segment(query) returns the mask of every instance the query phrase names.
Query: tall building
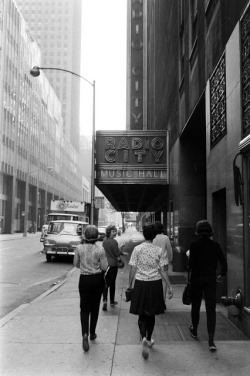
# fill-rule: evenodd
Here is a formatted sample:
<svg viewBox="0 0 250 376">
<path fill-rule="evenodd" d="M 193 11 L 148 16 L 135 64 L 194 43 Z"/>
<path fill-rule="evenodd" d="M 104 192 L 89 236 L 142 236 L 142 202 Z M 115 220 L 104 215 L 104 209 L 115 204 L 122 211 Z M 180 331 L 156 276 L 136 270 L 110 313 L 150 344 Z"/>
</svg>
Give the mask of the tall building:
<svg viewBox="0 0 250 376">
<path fill-rule="evenodd" d="M 250 77 L 249 73 L 250 61 L 249 45 L 250 37 L 250 0 L 233 1 L 199 0 L 159 0 L 155 2 L 148 0 L 129 0 L 128 26 L 128 62 L 128 129 L 167 129 L 169 134 L 169 180 L 165 190 L 165 198 L 158 207 L 155 200 L 153 211 L 143 214 L 141 219 L 147 223 L 158 219 L 162 220 L 171 238 L 174 249 L 174 261 L 178 259 L 178 250 L 182 249 L 184 255 L 195 235 L 195 225 L 198 220 L 207 218 L 211 222 L 214 229 L 213 238 L 220 242 L 228 262 L 228 276 L 223 285 L 217 287 L 217 301 L 221 302 L 221 296 L 227 296 L 228 316 L 246 335 L 250 336 L 250 115 Z M 240 292 L 239 305 L 234 300 L 237 292 Z"/>
<path fill-rule="evenodd" d="M 29 26 L 31 34 L 38 44 L 41 50 L 41 67 L 52 67 L 65 69 L 80 74 L 81 52 L 81 0 L 42 0 L 38 1 L 32 0 L 16 0 L 20 10 Z M 76 77 L 68 73 L 54 70 L 44 71 L 51 85 L 55 91 L 62 105 L 63 127 L 64 133 L 76 150 L 79 150 L 79 127 L 80 87 L 80 80 Z"/>
<path fill-rule="evenodd" d="M 41 52 L 36 42 L 30 34 L 29 29 L 13 0 L 5 0 L 0 3 L 0 233 L 24 232 L 25 224 L 35 221 L 39 230 L 43 224 L 50 207 L 51 199 L 60 199 L 81 201 L 83 197 L 82 186 L 82 173 L 80 169 L 79 155 L 63 132 L 63 119 L 61 113 L 61 104 L 44 73 L 35 78 L 30 75 L 30 67 L 41 63 Z"/>
<path fill-rule="evenodd" d="M 217 286 L 217 301 L 221 303 L 221 296 L 227 296 L 228 317 L 250 338 L 250 105 L 250 48 L 250 0 L 229 0 L 225 1 L 209 0 L 128 0 L 127 132 L 97 132 L 96 169 L 97 185 L 114 207 L 123 211 L 139 211 L 142 224 L 161 220 L 171 239 L 173 247 L 173 267 L 177 273 L 183 267 L 178 263 L 180 256 L 186 264 L 186 252 L 195 237 L 195 225 L 198 220 L 209 219 L 214 229 L 213 238 L 220 243 L 228 262 L 228 275 L 223 284 Z"/>
</svg>

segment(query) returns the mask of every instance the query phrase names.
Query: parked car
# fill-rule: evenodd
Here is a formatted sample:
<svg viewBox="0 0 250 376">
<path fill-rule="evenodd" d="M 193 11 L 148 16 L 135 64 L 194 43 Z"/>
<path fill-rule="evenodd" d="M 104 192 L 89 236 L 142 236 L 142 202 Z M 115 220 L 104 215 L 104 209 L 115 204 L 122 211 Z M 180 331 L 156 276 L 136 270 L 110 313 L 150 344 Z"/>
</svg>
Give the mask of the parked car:
<svg viewBox="0 0 250 376">
<path fill-rule="evenodd" d="M 75 249 L 78 244 L 80 244 L 82 238 L 88 225 L 88 222 L 79 221 L 61 220 L 56 221 L 51 221 L 48 226 L 47 234 L 45 235 L 44 244 L 44 248 L 43 253 L 45 253 L 47 261 L 50 263 L 52 256 L 69 256 L 73 257 L 75 253 Z"/>
<path fill-rule="evenodd" d="M 102 241 L 103 241 L 104 237 L 105 239 L 106 233 L 106 227 L 102 226 L 100 227 L 98 227 L 98 232 L 99 240 Z"/>
</svg>

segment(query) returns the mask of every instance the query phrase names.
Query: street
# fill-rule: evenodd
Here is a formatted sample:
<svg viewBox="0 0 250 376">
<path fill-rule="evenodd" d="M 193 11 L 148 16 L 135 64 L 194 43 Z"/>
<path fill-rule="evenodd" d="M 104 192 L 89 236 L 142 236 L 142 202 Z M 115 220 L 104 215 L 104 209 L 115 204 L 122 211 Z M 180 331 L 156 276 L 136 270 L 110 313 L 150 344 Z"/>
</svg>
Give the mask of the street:
<svg viewBox="0 0 250 376">
<path fill-rule="evenodd" d="M 1 241 L 0 246 L 0 272 L 0 316 L 1 318 L 22 304 L 27 303 L 33 300 L 38 296 L 49 289 L 52 285 L 57 283 L 62 280 L 73 267 L 72 258 L 58 258 L 54 261 L 50 263 L 46 262 L 45 255 L 41 253 L 44 244 L 40 242 L 40 232 L 25 238 L 21 237 L 11 240 Z"/>
<path fill-rule="evenodd" d="M 0 242 L 0 310 L 0 319 L 22 304 L 30 302 L 56 284 L 62 281 L 73 267 L 72 258 L 66 258 L 60 257 L 53 259 L 51 263 L 48 263 L 44 254 L 42 254 L 43 244 L 40 240 L 40 233 L 36 233 L 23 238 L 21 234 L 15 234 L 14 238 Z M 129 228 L 122 236 L 116 236 L 119 245 L 126 243 L 124 250 L 130 254 L 135 245 L 139 243 L 143 240 L 143 236 L 133 228 Z M 125 256 L 123 259 L 127 265 L 128 257 Z M 98 242 L 100 246 L 103 244 Z"/>
</svg>

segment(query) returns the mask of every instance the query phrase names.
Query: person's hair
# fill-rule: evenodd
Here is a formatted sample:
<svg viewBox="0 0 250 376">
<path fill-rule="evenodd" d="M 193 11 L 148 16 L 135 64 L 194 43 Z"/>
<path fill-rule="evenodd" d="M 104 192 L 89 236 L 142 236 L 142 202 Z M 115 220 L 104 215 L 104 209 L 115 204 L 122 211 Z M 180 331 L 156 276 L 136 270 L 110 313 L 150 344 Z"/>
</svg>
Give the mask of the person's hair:
<svg viewBox="0 0 250 376">
<path fill-rule="evenodd" d="M 113 230 L 117 231 L 117 229 L 115 225 L 109 225 L 106 229 L 106 236 L 107 238 L 110 237 L 111 231 Z"/>
<path fill-rule="evenodd" d="M 154 229 L 154 225 L 151 224 L 151 225 L 144 226 L 143 229 L 143 235 L 146 241 L 147 240 L 153 240 L 155 238 L 156 234 Z"/>
<path fill-rule="evenodd" d="M 156 221 L 154 224 L 154 229 L 156 234 L 160 234 L 163 233 L 164 230 L 163 225 L 160 221 Z"/>
<path fill-rule="evenodd" d="M 83 239 L 82 238 L 82 243 L 95 243 L 98 239 L 98 228 L 94 225 L 88 225 L 86 228 Z"/>
<path fill-rule="evenodd" d="M 198 235 L 202 237 L 211 237 L 213 234 L 213 230 L 211 224 L 207 221 L 209 220 L 201 220 L 197 222 L 196 227 L 196 235 Z"/>
</svg>

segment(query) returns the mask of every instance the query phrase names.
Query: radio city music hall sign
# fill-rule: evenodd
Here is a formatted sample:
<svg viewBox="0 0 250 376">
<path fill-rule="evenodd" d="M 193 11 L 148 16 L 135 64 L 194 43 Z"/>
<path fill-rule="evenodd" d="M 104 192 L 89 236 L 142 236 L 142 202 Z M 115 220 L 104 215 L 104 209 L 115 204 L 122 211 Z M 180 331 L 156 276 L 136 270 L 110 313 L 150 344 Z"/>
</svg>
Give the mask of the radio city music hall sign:
<svg viewBox="0 0 250 376">
<path fill-rule="evenodd" d="M 168 184 L 167 164 L 168 146 L 167 135 L 167 131 L 98 131 L 96 135 L 96 184 L 117 184 L 121 182 L 127 184 Z"/>
</svg>

